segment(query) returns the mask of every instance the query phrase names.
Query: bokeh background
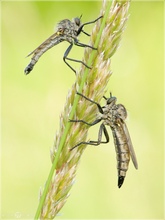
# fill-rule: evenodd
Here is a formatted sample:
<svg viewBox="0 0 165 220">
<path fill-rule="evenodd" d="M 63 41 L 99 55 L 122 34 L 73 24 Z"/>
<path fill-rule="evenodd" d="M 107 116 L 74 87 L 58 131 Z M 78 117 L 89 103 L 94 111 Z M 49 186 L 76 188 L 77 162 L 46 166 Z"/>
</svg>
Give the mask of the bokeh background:
<svg viewBox="0 0 165 220">
<path fill-rule="evenodd" d="M 37 208 L 40 188 L 44 186 L 46 180 L 51 167 L 49 151 L 53 145 L 54 136 L 59 126 L 59 115 L 63 108 L 68 91 L 75 79 L 74 73 L 64 64 L 62 57 L 69 43 L 62 43 L 53 48 L 43 55 L 31 73 L 25 77 L 24 69 L 31 60 L 25 56 L 34 49 L 54 32 L 53 28 L 57 22 L 65 18 L 71 18 L 83 15 L 82 22 L 90 21 L 98 17 L 102 1 L 3 1 L 1 4 L 2 48 L 2 74 L 1 79 L 2 103 L 2 142 L 1 157 L 2 163 L 1 182 L 2 186 L 1 197 L 1 219 L 19 219 L 33 218 Z M 123 187 L 118 190 L 117 183 L 116 158 L 112 136 L 109 144 L 96 147 L 91 146 L 86 149 L 81 159 L 75 182 L 67 202 L 56 219 L 163 219 L 163 201 L 164 197 L 163 188 L 164 173 L 163 168 L 164 164 L 163 159 L 163 90 L 164 86 L 163 75 L 163 1 L 132 1 L 130 9 L 130 16 L 122 39 L 120 48 L 112 58 L 112 68 L 113 73 L 107 88 L 107 96 L 111 92 L 118 98 L 118 102 L 124 104 L 128 110 L 129 116 L 127 123 L 139 163 L 139 171 L 135 170 L 131 161 Z M 75 47 L 69 56 L 81 59 L 83 55 L 83 49 Z M 96 140 L 99 125 L 90 129 L 89 138 Z M 87 36 L 81 35 L 79 40 L 85 43 L 89 40 Z M 92 30 L 92 25 L 85 28 L 88 33 Z M 71 63 L 77 70 L 80 65 Z"/>
</svg>

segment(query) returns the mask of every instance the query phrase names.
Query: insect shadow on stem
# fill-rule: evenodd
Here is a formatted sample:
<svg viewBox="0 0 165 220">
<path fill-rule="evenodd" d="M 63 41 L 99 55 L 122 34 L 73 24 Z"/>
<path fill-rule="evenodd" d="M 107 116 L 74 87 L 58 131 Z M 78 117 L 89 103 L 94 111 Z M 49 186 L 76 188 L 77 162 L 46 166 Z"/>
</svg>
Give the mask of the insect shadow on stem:
<svg viewBox="0 0 165 220">
<path fill-rule="evenodd" d="M 106 101 L 106 105 L 102 107 L 101 106 L 100 104 L 88 98 L 82 94 L 77 92 L 77 94 L 92 103 L 96 105 L 100 114 L 99 115 L 93 122 L 89 123 L 83 120 L 70 120 L 70 122 L 81 123 L 83 123 L 87 125 L 92 126 L 98 123 L 103 120 L 102 124 L 100 126 L 98 134 L 98 139 L 95 141 L 91 140 L 87 142 L 81 142 L 77 144 L 69 150 L 71 151 L 81 145 L 92 145 L 97 146 L 103 143 L 104 144 L 109 142 L 109 136 L 108 132 L 106 128 L 106 125 L 110 126 L 113 135 L 115 147 L 117 158 L 118 180 L 118 187 L 120 188 L 122 185 L 128 169 L 130 159 L 130 155 L 131 157 L 135 168 L 138 169 L 138 165 L 136 157 L 131 140 L 127 127 L 124 121 L 127 117 L 127 112 L 125 107 L 121 104 L 116 104 L 117 98 L 113 97 L 111 93 L 109 98 L 103 97 Z M 104 133 L 105 139 L 105 141 L 102 141 L 102 137 Z"/>
<path fill-rule="evenodd" d="M 84 26 L 95 23 L 97 21 L 103 17 L 104 16 L 101 16 L 96 19 L 92 21 L 81 24 L 81 19 L 82 15 L 79 17 L 74 18 L 71 22 L 69 19 L 65 19 L 59 22 L 57 26 L 57 31 L 46 40 L 39 46 L 33 51 L 27 55 L 29 56 L 33 54 L 31 61 L 25 69 L 24 71 L 26 75 L 30 73 L 39 59 L 47 50 L 60 43 L 61 42 L 66 41 L 71 44 L 70 45 L 65 52 L 63 58 L 64 61 L 72 71 L 76 74 L 76 70 L 65 60 L 73 61 L 76 62 L 81 63 L 88 68 L 92 68 L 83 62 L 83 61 L 67 57 L 70 52 L 74 44 L 75 45 L 81 47 L 87 47 L 96 50 L 98 49 L 89 45 L 82 43 L 79 42 L 78 37 L 79 36 L 81 32 L 88 36 L 91 36 L 83 30 Z"/>
</svg>

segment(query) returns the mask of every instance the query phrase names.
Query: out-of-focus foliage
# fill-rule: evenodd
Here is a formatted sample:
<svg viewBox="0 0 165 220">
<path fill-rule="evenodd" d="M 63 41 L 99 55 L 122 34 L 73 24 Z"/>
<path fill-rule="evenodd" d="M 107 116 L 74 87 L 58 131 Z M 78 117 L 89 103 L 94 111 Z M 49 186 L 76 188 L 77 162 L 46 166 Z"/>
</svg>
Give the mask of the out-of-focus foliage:
<svg viewBox="0 0 165 220">
<path fill-rule="evenodd" d="M 53 144 L 53 138 L 59 124 L 59 116 L 65 102 L 65 97 L 75 78 L 74 74 L 64 63 L 62 58 L 68 43 L 61 43 L 43 55 L 31 73 L 26 77 L 23 72 L 30 59 L 24 57 L 53 33 L 53 26 L 59 21 L 65 18 L 71 18 L 83 15 L 82 20 L 84 22 L 98 18 L 101 2 L 75 1 L 59 2 L 55 1 L 41 2 L 5 2 L 1 2 L 2 10 L 1 16 L 2 32 L 2 74 L 1 78 L 2 106 L 2 218 L 33 218 L 38 204 L 39 187 L 43 187 L 51 166 L 49 155 L 49 150 Z M 117 186 L 117 180 L 116 161 L 112 136 L 109 144 L 96 147 L 88 147 L 81 160 L 75 183 L 69 199 L 60 214 L 59 219 L 74 218 L 86 218 L 111 219 L 116 218 L 135 219 L 146 218 L 163 219 L 163 95 L 163 2 L 140 2 L 131 2 L 130 17 L 119 49 L 112 59 L 112 68 L 113 74 L 110 81 L 107 93 L 111 91 L 118 101 L 125 105 L 129 113 L 128 126 L 139 164 L 139 170 L 136 171 L 131 162 L 124 184 L 120 190 Z M 81 59 L 83 55 L 83 49 L 75 47 L 69 56 Z M 97 138 L 98 127 L 91 128 L 89 136 L 91 140 Z M 81 42 L 88 43 L 88 37 L 80 35 Z M 90 33 L 92 25 L 85 30 Z M 73 65 L 75 69 L 79 67 L 78 63 Z"/>
</svg>

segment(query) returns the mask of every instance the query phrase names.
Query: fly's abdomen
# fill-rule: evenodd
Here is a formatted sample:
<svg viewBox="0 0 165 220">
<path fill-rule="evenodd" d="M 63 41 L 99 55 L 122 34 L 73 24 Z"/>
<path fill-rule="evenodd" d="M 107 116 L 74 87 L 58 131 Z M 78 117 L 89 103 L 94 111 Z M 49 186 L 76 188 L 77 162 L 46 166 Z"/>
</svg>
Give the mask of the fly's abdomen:
<svg viewBox="0 0 165 220">
<path fill-rule="evenodd" d="M 116 151 L 117 157 L 116 155 L 117 161 L 118 177 L 118 187 L 120 188 L 122 185 L 124 181 L 124 179 L 126 175 L 126 173 L 128 169 L 130 159 L 130 155 L 128 149 L 127 144 L 120 144 L 117 148 L 116 146 Z"/>
<path fill-rule="evenodd" d="M 54 34 L 45 41 L 42 44 L 29 54 L 27 55 L 29 56 L 33 54 L 31 61 L 28 66 L 24 69 L 25 74 L 29 74 L 32 70 L 35 65 L 39 59 L 46 51 L 64 40 L 63 37 L 57 35 L 57 33 Z"/>
<path fill-rule="evenodd" d="M 118 172 L 118 187 L 120 188 L 122 185 L 124 181 L 125 176 L 128 169 L 130 158 L 129 148 L 128 147 L 127 140 L 121 126 L 116 125 L 115 127 L 111 128 L 112 130 L 113 135 L 114 139 L 115 148 L 116 152 L 117 166 Z"/>
</svg>

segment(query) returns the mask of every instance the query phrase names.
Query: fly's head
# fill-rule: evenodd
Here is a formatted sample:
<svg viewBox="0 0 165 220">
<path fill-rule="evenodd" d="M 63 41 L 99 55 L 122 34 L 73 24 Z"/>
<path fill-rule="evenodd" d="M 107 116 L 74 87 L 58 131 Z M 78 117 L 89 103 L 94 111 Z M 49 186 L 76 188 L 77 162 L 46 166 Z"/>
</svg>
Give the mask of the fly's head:
<svg viewBox="0 0 165 220">
<path fill-rule="evenodd" d="M 73 18 L 74 27 L 75 31 L 75 35 L 78 36 L 80 34 L 81 30 L 80 31 L 81 23 L 81 19 L 82 15 L 79 17 Z"/>
<path fill-rule="evenodd" d="M 106 98 L 105 96 L 102 97 L 106 100 L 106 104 L 110 110 L 113 106 L 117 105 L 116 104 L 117 98 L 112 96 L 112 93 L 110 93 L 110 98 Z"/>
<path fill-rule="evenodd" d="M 73 21 L 78 28 L 81 26 L 81 19 L 82 15 L 79 17 L 77 17 L 73 19 Z"/>
<path fill-rule="evenodd" d="M 104 99 L 106 100 L 106 104 L 103 108 L 104 114 L 107 114 L 108 115 L 108 119 L 111 123 L 111 125 L 115 123 L 116 123 L 117 120 L 120 119 L 123 121 L 127 118 L 127 112 L 125 107 L 121 104 L 116 104 L 117 100 L 117 98 L 113 96 L 112 95 L 110 92 L 110 98 L 106 98 L 104 95 Z"/>
<path fill-rule="evenodd" d="M 107 125 L 113 126 L 113 125 L 116 120 L 116 104 L 117 98 L 112 96 L 111 92 L 110 94 L 110 97 L 108 98 L 107 99 L 104 95 L 103 97 L 106 101 L 106 105 L 102 107 L 104 113 L 102 117 L 104 118 L 106 126 Z"/>
</svg>

